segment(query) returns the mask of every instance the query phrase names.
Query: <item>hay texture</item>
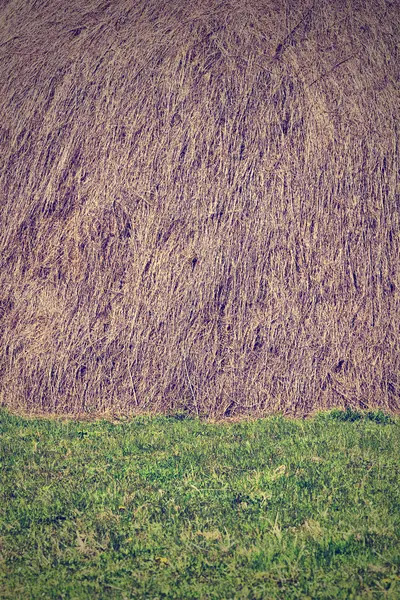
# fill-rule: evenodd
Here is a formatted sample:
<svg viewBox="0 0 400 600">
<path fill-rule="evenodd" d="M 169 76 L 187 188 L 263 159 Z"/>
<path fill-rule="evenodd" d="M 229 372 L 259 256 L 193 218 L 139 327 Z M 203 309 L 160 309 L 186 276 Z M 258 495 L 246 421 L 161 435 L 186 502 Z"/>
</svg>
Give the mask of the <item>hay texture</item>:
<svg viewBox="0 0 400 600">
<path fill-rule="evenodd" d="M 313 4 L 290 0 L 181 0 L 49 1 L 2 0 L 0 11 L 0 205 L 0 337 L 0 402 L 12 409 L 63 414 L 184 410 L 199 416 L 257 415 L 277 411 L 299 415 L 330 407 L 400 409 L 399 99 L 398 54 L 400 15 L 398 3 L 381 0 L 321 0 Z"/>
</svg>

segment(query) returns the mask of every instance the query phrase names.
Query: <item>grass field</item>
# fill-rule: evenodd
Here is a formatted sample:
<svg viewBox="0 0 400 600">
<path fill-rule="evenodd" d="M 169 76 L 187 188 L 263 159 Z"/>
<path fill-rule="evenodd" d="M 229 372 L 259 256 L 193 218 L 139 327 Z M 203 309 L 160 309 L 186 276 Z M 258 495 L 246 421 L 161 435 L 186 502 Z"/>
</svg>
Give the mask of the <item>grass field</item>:
<svg viewBox="0 0 400 600">
<path fill-rule="evenodd" d="M 1 486 L 0 499 L 0 597 L 4 599 L 169 598 L 199 599 L 390 598 L 400 598 L 400 419 L 377 412 L 363 413 L 336 411 L 297 421 L 278 416 L 252 421 L 214 423 L 188 418 L 183 414 L 172 416 L 143 416 L 117 423 L 65 421 L 14 416 L 3 409 L 0 413 Z"/>
<path fill-rule="evenodd" d="M 396 2 L 379 0 L 234 0 L 69 0 L 0 2 L 0 599 L 180 598 L 185 599 L 400 598 L 400 451 L 400 181 L 398 68 L 400 15 Z"/>
</svg>

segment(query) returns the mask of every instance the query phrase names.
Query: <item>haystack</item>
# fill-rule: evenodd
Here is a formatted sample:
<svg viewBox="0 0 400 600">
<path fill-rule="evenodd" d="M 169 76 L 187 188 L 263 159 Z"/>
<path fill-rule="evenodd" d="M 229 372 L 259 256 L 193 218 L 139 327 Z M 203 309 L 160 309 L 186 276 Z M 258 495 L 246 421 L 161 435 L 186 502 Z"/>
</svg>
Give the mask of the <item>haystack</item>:
<svg viewBox="0 0 400 600">
<path fill-rule="evenodd" d="M 183 410 L 199 416 L 258 415 L 276 411 L 299 415 L 333 407 L 400 409 L 400 238 L 398 46 L 400 19 L 397 3 L 379 0 L 323 0 L 313 3 L 291 0 L 142 0 L 30 2 L 11 0 L 1 3 L 0 16 L 0 203 L 0 337 L 0 402 L 13 410 L 62 414 Z"/>
</svg>

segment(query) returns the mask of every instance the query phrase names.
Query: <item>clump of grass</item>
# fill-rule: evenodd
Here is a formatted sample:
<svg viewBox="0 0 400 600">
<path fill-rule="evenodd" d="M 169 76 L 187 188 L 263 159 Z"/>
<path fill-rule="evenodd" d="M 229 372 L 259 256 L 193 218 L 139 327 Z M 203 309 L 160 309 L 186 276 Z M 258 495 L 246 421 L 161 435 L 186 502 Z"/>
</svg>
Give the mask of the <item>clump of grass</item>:
<svg viewBox="0 0 400 600">
<path fill-rule="evenodd" d="M 356 420 L 337 420 L 337 412 L 304 420 L 287 419 L 279 416 L 227 424 L 206 423 L 197 419 L 174 419 L 162 416 L 141 416 L 117 425 L 104 420 L 98 422 L 54 421 L 13 416 L 2 410 L 0 414 L 0 462 L 3 475 L 0 485 L 0 596 L 5 599 L 68 598 L 216 598 L 271 598 L 399 598 L 400 433 L 398 416 L 387 422 L 363 418 Z"/>
<path fill-rule="evenodd" d="M 183 410 L 196 416 L 227 416 L 265 414 L 277 411 L 300 415 L 315 410 L 349 405 L 352 410 L 399 410 L 399 366 L 399 225 L 397 49 L 400 15 L 395 2 L 323 0 L 312 4 L 250 0 L 245 3 L 149 0 L 102 2 L 98 0 L 34 3 L 11 0 L 0 6 L 0 402 L 16 410 L 65 414 L 164 412 Z"/>
<path fill-rule="evenodd" d="M 328 418 L 338 421 L 348 421 L 352 422 L 362 420 L 360 419 L 365 419 L 376 422 L 376 423 L 385 425 L 394 423 L 393 419 L 387 414 L 380 410 L 364 412 L 356 411 L 351 409 L 347 406 L 346 410 L 334 409 L 328 414 Z"/>
<path fill-rule="evenodd" d="M 195 418 L 186 411 L 182 410 L 180 411 L 176 411 L 170 414 L 165 416 L 166 419 L 174 421 L 180 421 Z"/>
</svg>

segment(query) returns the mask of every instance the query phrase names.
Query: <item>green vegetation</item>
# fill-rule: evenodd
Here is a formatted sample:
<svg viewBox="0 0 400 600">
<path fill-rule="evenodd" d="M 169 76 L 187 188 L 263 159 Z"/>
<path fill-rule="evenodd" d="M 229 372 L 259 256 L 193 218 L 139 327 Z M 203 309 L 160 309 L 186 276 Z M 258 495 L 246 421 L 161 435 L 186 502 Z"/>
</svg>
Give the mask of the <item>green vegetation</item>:
<svg viewBox="0 0 400 600">
<path fill-rule="evenodd" d="M 62 421 L 23 418 L 0 411 L 0 456 L 2 477 L 0 495 L 0 596 L 4 599 L 156 598 L 209 599 L 247 598 L 292 599 L 400 598 L 400 533 L 400 419 L 377 412 L 363 413 L 335 411 L 304 420 L 291 420 L 278 416 L 253 421 L 209 423 L 183 416 L 141 416 L 118 423 Z"/>
</svg>

